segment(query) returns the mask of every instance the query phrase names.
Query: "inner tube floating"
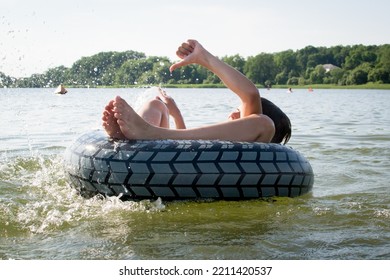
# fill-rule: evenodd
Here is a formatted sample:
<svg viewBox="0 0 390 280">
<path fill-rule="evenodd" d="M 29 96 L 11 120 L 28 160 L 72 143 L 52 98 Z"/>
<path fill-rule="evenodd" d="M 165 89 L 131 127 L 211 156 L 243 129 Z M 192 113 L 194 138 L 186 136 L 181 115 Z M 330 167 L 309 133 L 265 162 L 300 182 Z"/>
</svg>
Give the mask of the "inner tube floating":
<svg viewBox="0 0 390 280">
<path fill-rule="evenodd" d="M 102 131 L 92 131 L 81 136 L 65 151 L 65 170 L 72 184 L 83 195 L 88 196 L 100 194 L 107 196 L 119 196 L 124 200 L 158 199 L 173 200 L 210 199 L 237 200 L 263 198 L 276 196 L 289 197 L 296 197 L 310 192 L 313 186 L 314 176 L 310 163 L 301 154 L 289 147 L 278 144 L 269 144 L 254 142 L 213 141 L 201 140 L 127 140 L 113 141 Z"/>
</svg>

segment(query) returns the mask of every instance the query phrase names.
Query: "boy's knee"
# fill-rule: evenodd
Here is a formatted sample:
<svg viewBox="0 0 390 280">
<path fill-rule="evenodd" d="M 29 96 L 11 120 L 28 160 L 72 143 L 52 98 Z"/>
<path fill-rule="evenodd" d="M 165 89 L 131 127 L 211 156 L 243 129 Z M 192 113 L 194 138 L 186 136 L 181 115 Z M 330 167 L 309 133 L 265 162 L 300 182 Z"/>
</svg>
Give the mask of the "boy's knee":
<svg viewBox="0 0 390 280">
<path fill-rule="evenodd" d="M 275 126 L 273 121 L 267 116 L 262 114 L 260 115 L 254 115 L 253 118 L 254 123 L 254 127 L 258 132 L 258 140 L 260 140 L 266 142 L 270 142 L 272 139 L 275 133 Z"/>
<path fill-rule="evenodd" d="M 164 102 L 161 102 L 163 101 L 156 99 L 154 99 L 149 101 L 149 108 L 152 108 L 157 110 L 163 113 L 168 112 L 168 109 Z"/>
</svg>

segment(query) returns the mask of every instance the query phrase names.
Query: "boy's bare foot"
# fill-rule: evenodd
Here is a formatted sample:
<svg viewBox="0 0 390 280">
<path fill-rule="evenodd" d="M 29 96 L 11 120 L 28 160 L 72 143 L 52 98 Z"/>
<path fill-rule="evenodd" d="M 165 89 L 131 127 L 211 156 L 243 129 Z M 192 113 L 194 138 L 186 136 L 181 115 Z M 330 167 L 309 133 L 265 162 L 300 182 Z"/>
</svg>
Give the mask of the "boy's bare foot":
<svg viewBox="0 0 390 280">
<path fill-rule="evenodd" d="M 118 96 L 116 96 L 113 103 L 113 108 L 114 116 L 117 120 L 117 124 L 119 125 L 121 133 L 123 134 L 125 138 L 130 139 L 138 140 L 139 139 L 154 139 L 154 135 L 151 134 L 151 125 L 141 118 L 125 100 Z"/>
<path fill-rule="evenodd" d="M 114 115 L 115 114 L 113 111 L 114 107 L 113 102 L 114 104 L 114 100 L 111 100 L 107 106 L 105 108 L 105 112 L 104 110 L 102 119 L 103 123 L 103 127 L 108 135 L 112 138 L 117 139 L 126 139 L 126 138 L 121 131 L 118 123 L 117 120 Z"/>
</svg>

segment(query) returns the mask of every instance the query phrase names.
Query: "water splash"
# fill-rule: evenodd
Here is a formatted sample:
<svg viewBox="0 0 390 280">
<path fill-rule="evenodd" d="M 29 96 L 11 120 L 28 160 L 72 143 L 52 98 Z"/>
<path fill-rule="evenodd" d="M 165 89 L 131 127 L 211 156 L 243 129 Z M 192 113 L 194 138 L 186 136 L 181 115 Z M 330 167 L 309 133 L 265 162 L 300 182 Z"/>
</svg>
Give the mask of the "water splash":
<svg viewBox="0 0 390 280">
<path fill-rule="evenodd" d="M 161 200 L 151 201 L 147 200 L 139 202 L 129 201 L 123 201 L 118 197 L 104 197 L 99 195 L 90 199 L 84 199 L 70 186 L 63 170 L 63 160 L 62 155 L 53 155 L 51 156 L 36 156 L 28 158 L 17 157 L 0 164 L 0 225 L 4 228 L 0 232 L 0 236 L 16 231 L 29 232 L 35 234 L 45 234 L 69 227 L 77 227 L 83 222 L 93 219 L 123 219 L 123 213 L 146 213 L 162 211 L 166 208 Z"/>
<path fill-rule="evenodd" d="M 133 105 L 135 110 L 137 111 L 148 101 L 155 98 L 155 97 L 159 95 L 159 87 L 151 87 L 140 93 L 140 94 L 135 100 Z"/>
</svg>

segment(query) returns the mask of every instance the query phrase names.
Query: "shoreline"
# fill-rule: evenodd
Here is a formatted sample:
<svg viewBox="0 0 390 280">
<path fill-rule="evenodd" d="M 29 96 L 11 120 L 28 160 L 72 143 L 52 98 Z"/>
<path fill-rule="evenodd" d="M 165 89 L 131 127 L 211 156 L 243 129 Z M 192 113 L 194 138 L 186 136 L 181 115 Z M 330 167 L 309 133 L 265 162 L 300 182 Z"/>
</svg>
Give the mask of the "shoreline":
<svg viewBox="0 0 390 280">
<path fill-rule="evenodd" d="M 304 89 L 308 90 L 310 87 L 314 90 L 319 89 L 365 89 L 386 90 L 390 90 L 390 84 L 380 84 L 369 83 L 362 85 L 349 85 L 343 86 L 331 84 L 321 84 L 299 85 L 274 85 L 269 89 L 286 89 L 290 88 L 294 90 L 299 89 Z M 111 85 L 113 86 L 105 85 L 98 86 L 96 85 L 72 85 L 70 86 L 64 85 L 65 88 L 148 88 L 156 86 L 159 86 L 163 88 L 228 88 L 223 84 L 146 84 L 142 85 L 139 84 L 135 85 Z M 257 89 L 268 89 L 260 84 L 256 84 Z M 7 89 L 13 89 L 17 88 L 21 89 L 26 87 L 10 87 Z M 47 88 L 52 88 L 50 87 L 44 87 Z"/>
<path fill-rule="evenodd" d="M 329 84 L 322 84 L 300 85 L 273 85 L 270 89 L 286 89 L 290 88 L 295 89 L 307 89 L 312 88 L 313 90 L 318 89 L 369 89 L 386 90 L 390 90 L 390 84 L 377 84 L 370 83 L 362 85 L 352 85 L 344 86 Z M 96 88 L 147 88 L 155 86 L 160 86 L 164 88 L 226 88 L 225 84 L 175 84 L 155 85 L 151 84 L 149 85 L 126 85 L 104 86 L 96 86 Z M 268 89 L 262 85 L 256 84 L 259 89 Z"/>
</svg>

